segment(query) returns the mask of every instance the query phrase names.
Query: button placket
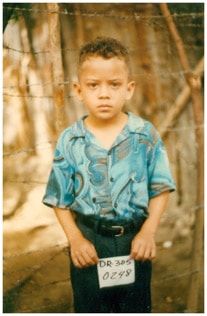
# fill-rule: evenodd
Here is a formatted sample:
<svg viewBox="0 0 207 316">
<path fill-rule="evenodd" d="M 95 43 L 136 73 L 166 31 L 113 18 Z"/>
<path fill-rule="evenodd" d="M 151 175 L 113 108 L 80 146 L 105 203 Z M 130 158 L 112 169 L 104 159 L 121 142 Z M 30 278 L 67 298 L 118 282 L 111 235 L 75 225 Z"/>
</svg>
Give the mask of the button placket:
<svg viewBox="0 0 207 316">
<path fill-rule="evenodd" d="M 115 180 L 115 179 L 111 173 L 113 158 L 113 152 L 112 148 L 109 152 L 108 150 L 108 173 L 109 185 L 111 188 L 111 193 L 112 191 L 112 187 Z M 118 216 L 117 215 L 117 213 L 115 212 L 115 208 L 114 210 L 114 217 Z M 118 205 L 116 202 L 114 205 L 114 209 L 115 207 L 116 209 Z M 113 205 L 113 200 L 112 203 Z"/>
<path fill-rule="evenodd" d="M 110 183 L 114 181 L 114 179 L 111 174 L 112 159 L 112 152 L 110 149 L 108 152 L 107 162 L 108 168 L 108 172 L 109 186 L 110 184 Z"/>
</svg>

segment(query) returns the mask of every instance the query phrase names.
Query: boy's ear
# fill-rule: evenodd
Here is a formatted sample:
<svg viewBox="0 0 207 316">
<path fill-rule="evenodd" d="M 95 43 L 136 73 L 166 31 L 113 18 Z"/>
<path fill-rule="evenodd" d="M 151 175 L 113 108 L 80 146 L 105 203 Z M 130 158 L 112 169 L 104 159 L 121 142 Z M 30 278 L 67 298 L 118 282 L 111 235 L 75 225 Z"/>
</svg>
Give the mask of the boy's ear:
<svg viewBox="0 0 207 316">
<path fill-rule="evenodd" d="M 133 95 L 135 87 L 135 81 L 130 81 L 128 84 L 127 88 L 127 92 L 126 95 L 125 100 L 130 100 Z"/>
<path fill-rule="evenodd" d="M 76 95 L 81 102 L 83 99 L 82 97 L 80 84 L 78 82 L 74 82 L 76 83 L 73 83 L 73 88 L 75 92 Z"/>
</svg>

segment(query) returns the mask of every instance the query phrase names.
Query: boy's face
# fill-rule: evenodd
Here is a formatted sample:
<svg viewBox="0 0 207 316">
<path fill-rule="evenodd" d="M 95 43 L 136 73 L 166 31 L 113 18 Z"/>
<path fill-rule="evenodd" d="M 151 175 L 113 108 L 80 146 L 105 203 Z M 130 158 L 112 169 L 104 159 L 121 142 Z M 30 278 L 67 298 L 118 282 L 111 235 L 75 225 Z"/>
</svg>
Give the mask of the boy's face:
<svg viewBox="0 0 207 316">
<path fill-rule="evenodd" d="M 105 120 L 110 119 L 121 113 L 123 107 L 126 100 L 129 100 L 133 95 L 135 84 L 133 81 L 129 82 L 129 71 L 124 60 L 116 57 L 105 59 L 99 56 L 89 57 L 81 66 L 79 73 L 79 83 L 74 84 L 74 88 L 79 99 L 83 101 L 88 110 L 91 117 Z"/>
</svg>

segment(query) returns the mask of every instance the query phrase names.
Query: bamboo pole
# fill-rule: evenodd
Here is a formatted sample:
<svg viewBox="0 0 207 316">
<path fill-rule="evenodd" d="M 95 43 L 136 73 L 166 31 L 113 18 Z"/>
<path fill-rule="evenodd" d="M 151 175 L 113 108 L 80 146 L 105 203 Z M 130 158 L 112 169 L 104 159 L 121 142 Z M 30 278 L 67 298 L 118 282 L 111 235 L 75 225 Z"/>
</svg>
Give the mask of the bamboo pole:
<svg viewBox="0 0 207 316">
<path fill-rule="evenodd" d="M 55 114 L 55 120 L 57 136 L 59 135 L 66 126 L 65 117 L 66 119 L 65 112 L 65 96 L 64 75 L 61 50 L 61 35 L 60 31 L 59 10 L 59 3 L 47 3 L 47 8 L 49 12 L 49 19 L 50 41 L 50 52 L 52 69 L 53 81 L 53 94 Z"/>
<path fill-rule="evenodd" d="M 167 24 L 172 37 L 175 43 L 180 59 L 183 69 L 186 74 L 186 81 L 190 88 L 192 101 L 195 129 L 195 133 L 197 156 L 197 210 L 195 220 L 195 225 L 193 242 L 192 249 L 192 256 L 190 270 L 190 275 L 187 305 L 187 312 L 193 313 L 198 311 L 198 306 L 199 284 L 201 263 L 203 244 L 203 220 L 204 188 L 204 144 L 203 121 L 203 100 L 201 92 L 201 84 L 199 76 L 191 71 L 188 60 L 182 40 L 176 27 L 166 3 L 161 3 L 160 6 L 162 13 L 165 18 Z"/>
</svg>

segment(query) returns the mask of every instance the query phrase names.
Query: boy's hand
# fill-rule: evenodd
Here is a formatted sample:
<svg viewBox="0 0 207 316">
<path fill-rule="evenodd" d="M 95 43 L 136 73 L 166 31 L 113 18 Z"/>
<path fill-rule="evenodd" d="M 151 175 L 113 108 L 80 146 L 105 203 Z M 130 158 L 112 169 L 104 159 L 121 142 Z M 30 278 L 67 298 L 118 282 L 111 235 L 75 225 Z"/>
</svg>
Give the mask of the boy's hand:
<svg viewBox="0 0 207 316">
<path fill-rule="evenodd" d="M 156 256 L 156 251 L 155 236 L 162 214 L 165 209 L 169 194 L 169 190 L 156 196 L 149 201 L 149 215 L 148 217 L 142 226 L 141 230 L 137 234 L 132 241 L 131 248 L 131 252 L 130 257 L 136 260 L 153 260 Z"/>
<path fill-rule="evenodd" d="M 131 250 L 130 257 L 136 260 L 151 260 L 155 258 L 156 256 L 156 243 L 155 245 L 154 235 L 143 229 L 138 233 L 137 234 L 132 241 L 131 246 Z"/>
<path fill-rule="evenodd" d="M 91 266 L 96 264 L 100 261 L 99 260 L 97 253 L 94 246 L 89 240 L 82 236 L 80 236 L 72 241 L 70 244 L 70 248 L 71 258 L 73 262 L 74 265 L 78 268 L 82 268 Z"/>
<path fill-rule="evenodd" d="M 69 243 L 70 247 L 71 258 L 74 264 L 77 268 L 81 268 L 86 267 L 97 264 L 99 260 L 97 253 L 94 246 L 93 245 L 89 240 L 84 237 L 80 230 L 77 226 L 74 215 L 72 211 L 63 209 L 56 207 L 54 207 L 55 213 L 65 233 Z"/>
</svg>

